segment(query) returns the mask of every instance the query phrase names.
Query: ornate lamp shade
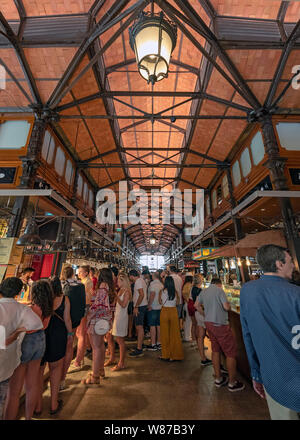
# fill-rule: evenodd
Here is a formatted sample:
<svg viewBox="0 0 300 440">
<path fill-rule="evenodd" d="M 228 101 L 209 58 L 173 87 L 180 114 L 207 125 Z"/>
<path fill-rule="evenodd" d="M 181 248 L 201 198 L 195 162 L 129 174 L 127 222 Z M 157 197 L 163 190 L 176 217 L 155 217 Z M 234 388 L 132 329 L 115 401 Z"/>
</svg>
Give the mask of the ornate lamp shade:
<svg viewBox="0 0 300 440">
<path fill-rule="evenodd" d="M 27 224 L 24 234 L 20 237 L 19 238 L 16 244 L 20 246 L 24 246 L 41 245 L 42 241 L 39 235 L 38 234 L 38 228 L 34 219 L 30 219 Z"/>
<path fill-rule="evenodd" d="M 166 19 L 163 13 L 157 14 L 142 12 L 139 18 L 129 30 L 130 38 L 130 44 L 135 53 L 138 66 L 139 72 L 144 79 L 153 84 L 168 76 L 168 71 L 171 55 L 176 45 L 177 37 L 177 29 L 175 24 Z"/>
<path fill-rule="evenodd" d="M 154 236 L 152 235 L 150 238 L 150 245 L 155 245 L 156 244 L 156 240 Z"/>
</svg>

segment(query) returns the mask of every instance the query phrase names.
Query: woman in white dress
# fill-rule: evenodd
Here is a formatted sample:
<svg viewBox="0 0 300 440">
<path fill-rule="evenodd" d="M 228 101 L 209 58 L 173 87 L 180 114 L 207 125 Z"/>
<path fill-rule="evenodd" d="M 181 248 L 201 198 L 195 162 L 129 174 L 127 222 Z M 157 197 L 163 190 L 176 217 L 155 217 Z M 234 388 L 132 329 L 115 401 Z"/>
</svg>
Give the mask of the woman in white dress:
<svg viewBox="0 0 300 440">
<path fill-rule="evenodd" d="M 121 272 L 118 277 L 118 282 L 119 290 L 116 294 L 116 308 L 112 331 L 112 335 L 116 337 L 117 342 L 119 346 L 120 354 L 120 358 L 118 364 L 112 368 L 112 371 L 117 371 L 121 370 L 125 368 L 125 364 L 126 348 L 124 339 L 128 333 L 128 305 L 131 300 L 132 295 L 129 280 L 127 276 L 124 272 Z"/>
</svg>

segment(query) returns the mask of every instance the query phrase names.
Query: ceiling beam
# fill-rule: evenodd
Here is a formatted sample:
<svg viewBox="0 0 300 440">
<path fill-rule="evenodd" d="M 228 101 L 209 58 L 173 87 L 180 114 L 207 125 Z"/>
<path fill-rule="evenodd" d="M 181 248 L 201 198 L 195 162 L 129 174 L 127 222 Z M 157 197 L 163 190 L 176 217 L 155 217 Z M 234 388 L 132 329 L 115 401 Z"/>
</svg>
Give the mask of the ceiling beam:
<svg viewBox="0 0 300 440">
<path fill-rule="evenodd" d="M 135 19 L 145 7 L 149 2 L 149 0 L 138 0 L 133 6 L 117 17 L 117 23 L 119 22 L 129 14 L 132 13 L 122 24 L 119 28 L 95 55 L 89 62 L 72 81 L 69 72 L 67 76 L 71 83 L 67 86 L 66 76 L 54 94 L 50 99 L 48 106 L 53 109 L 57 106 L 59 102 L 63 99 L 66 94 L 72 90 L 72 89 L 78 82 L 89 70 L 105 52 L 117 39 L 128 27 Z M 103 33 L 103 28 L 106 28 L 100 26 L 100 31 L 98 28 L 91 38 L 87 48 L 85 48 L 84 52 L 81 58 L 84 56 L 88 49 L 95 40 L 97 38 Z M 115 23 L 115 19 L 108 22 L 109 28 L 111 28 Z M 71 73 L 75 72 L 74 66 Z M 115 5 L 122 2 L 115 2 L 114 5 Z M 77 64 L 75 68 L 79 65 Z"/>
<path fill-rule="evenodd" d="M 173 116 L 169 115 L 160 115 L 158 116 L 152 115 L 147 116 L 135 115 L 136 116 L 128 115 L 78 115 L 60 115 L 60 118 L 66 120 L 80 119 L 89 120 L 101 120 L 106 119 L 110 120 L 119 119 L 125 120 L 130 119 L 147 119 L 151 120 L 153 119 L 159 121 L 160 119 L 164 120 L 168 120 Z M 173 118 L 181 120 L 193 120 L 195 119 L 204 120 L 218 119 L 223 120 L 247 120 L 247 116 L 239 116 L 231 115 L 233 116 L 215 115 L 177 115 Z"/>
<path fill-rule="evenodd" d="M 98 92 L 69 103 L 59 106 L 55 109 L 58 113 L 68 109 L 75 107 L 73 106 L 84 104 L 91 101 L 96 100 L 100 98 L 110 98 L 114 99 L 117 97 L 168 97 L 187 98 L 196 99 L 203 98 L 215 102 L 228 106 L 232 107 L 245 112 L 248 112 L 252 108 L 237 104 L 232 102 L 204 92 L 174 91 L 106 91 Z M 139 109 L 135 108 L 136 110 L 140 111 L 146 115 L 150 115 L 144 112 Z M 155 114 L 158 115 L 163 112 L 159 112 Z M 125 104 L 124 102 L 121 103 Z"/>
<path fill-rule="evenodd" d="M 36 84 L 35 80 L 26 58 L 22 47 L 21 46 L 20 42 L 14 33 L 1 11 L 0 12 L 0 22 L 5 30 L 6 34 L 5 36 L 12 45 L 16 53 L 17 57 L 22 69 L 32 95 L 36 104 L 40 106 L 42 105 L 42 102 Z"/>
<path fill-rule="evenodd" d="M 249 103 L 251 107 L 260 108 L 261 104 L 242 76 L 238 70 L 235 65 L 219 43 L 218 39 L 192 6 L 188 0 L 174 0 L 178 7 L 184 12 L 191 22 L 195 24 L 197 32 L 201 35 L 205 34 L 207 40 L 213 47 L 219 57 L 231 75 L 235 79 L 234 87 L 241 96 Z M 220 71 L 221 74 L 228 80 L 228 76 L 224 71 L 222 72 Z"/>
<path fill-rule="evenodd" d="M 280 59 L 278 63 L 274 77 L 268 92 L 264 105 L 267 109 L 271 106 L 277 90 L 278 86 L 289 56 L 294 46 L 295 41 L 296 41 L 300 34 L 300 19 L 295 26 L 292 32 L 286 41 Z"/>
</svg>

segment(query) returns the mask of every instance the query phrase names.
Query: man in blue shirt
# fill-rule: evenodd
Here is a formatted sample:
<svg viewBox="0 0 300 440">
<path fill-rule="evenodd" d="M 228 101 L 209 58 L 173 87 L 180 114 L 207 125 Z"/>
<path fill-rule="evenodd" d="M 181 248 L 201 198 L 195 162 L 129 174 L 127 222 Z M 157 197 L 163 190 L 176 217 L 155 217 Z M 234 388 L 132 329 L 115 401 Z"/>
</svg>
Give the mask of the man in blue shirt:
<svg viewBox="0 0 300 440">
<path fill-rule="evenodd" d="M 300 411 L 300 287 L 289 283 L 294 267 L 291 257 L 285 249 L 276 245 L 264 245 L 258 249 L 256 259 L 264 274 L 260 279 L 246 283 L 241 289 L 240 300 L 240 312 L 243 335 L 252 375 L 254 390 L 263 398 L 267 399 L 271 420 L 298 420 Z"/>
</svg>

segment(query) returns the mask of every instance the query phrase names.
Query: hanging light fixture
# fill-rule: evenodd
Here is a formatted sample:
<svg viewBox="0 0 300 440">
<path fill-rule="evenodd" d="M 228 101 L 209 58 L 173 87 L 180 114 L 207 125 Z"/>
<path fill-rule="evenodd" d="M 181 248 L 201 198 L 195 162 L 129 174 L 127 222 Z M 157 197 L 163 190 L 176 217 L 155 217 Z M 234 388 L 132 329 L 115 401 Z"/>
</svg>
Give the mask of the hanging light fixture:
<svg viewBox="0 0 300 440">
<path fill-rule="evenodd" d="M 155 245 L 156 244 L 156 240 L 153 234 L 152 235 L 150 238 L 150 245 Z"/>
<path fill-rule="evenodd" d="M 42 241 L 39 235 L 38 231 L 38 227 L 34 219 L 32 217 L 28 222 L 26 226 L 24 234 L 20 237 L 19 238 L 16 244 L 20 246 L 24 246 L 41 245 Z"/>
<path fill-rule="evenodd" d="M 56 240 L 51 247 L 51 251 L 56 252 L 68 252 L 68 247 L 65 241 L 64 227 L 65 223 L 63 218 L 60 219 L 59 229 Z"/>
<path fill-rule="evenodd" d="M 166 18 L 162 11 L 158 14 L 154 14 L 154 7 L 152 2 L 151 12 L 145 12 L 143 11 L 132 27 L 129 28 L 130 43 L 131 47 L 135 53 L 139 71 L 142 77 L 149 83 L 154 84 L 168 76 L 168 71 L 171 55 L 176 46 L 177 36 L 177 28 L 175 24 Z"/>
</svg>

